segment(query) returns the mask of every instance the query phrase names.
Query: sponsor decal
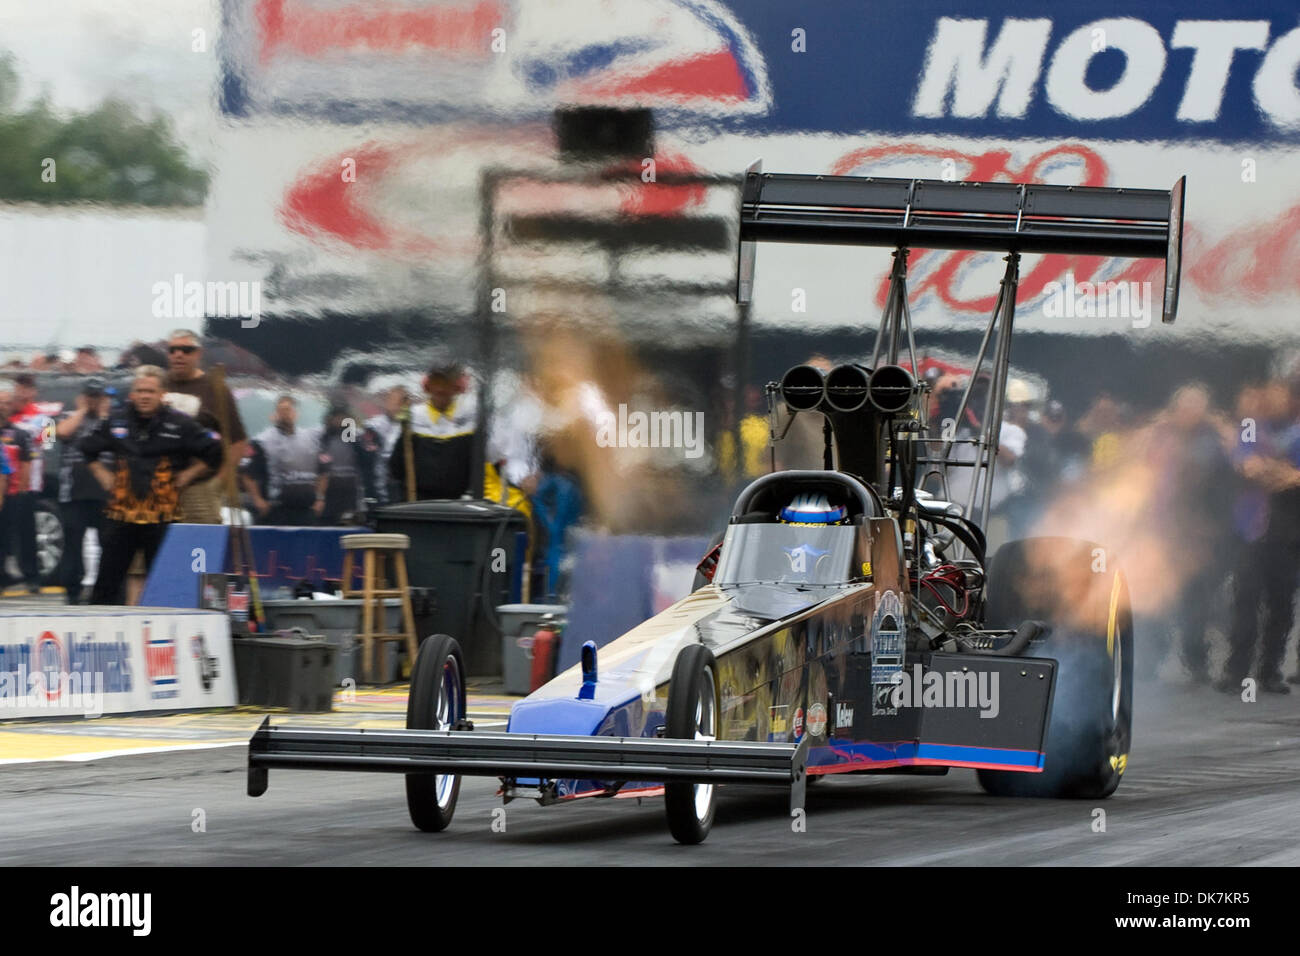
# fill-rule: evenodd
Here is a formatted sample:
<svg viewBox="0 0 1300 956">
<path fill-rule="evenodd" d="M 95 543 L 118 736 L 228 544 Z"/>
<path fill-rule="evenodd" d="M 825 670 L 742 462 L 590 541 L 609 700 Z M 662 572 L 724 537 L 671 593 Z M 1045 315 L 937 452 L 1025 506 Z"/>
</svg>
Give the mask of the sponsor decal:
<svg viewBox="0 0 1300 956">
<path fill-rule="evenodd" d="M 1298 57 L 1296 32 L 1261 19 L 1173 19 L 1167 15 L 1146 20 L 1129 17 L 1080 21 L 1085 17 L 1021 19 L 938 18 L 931 34 L 911 111 L 915 119 L 981 119 L 1005 122 L 1008 126 L 1048 124 L 1057 129 L 1072 123 L 1111 121 L 1145 122 L 1154 135 L 1187 134 L 1201 124 L 1236 125 L 1243 121 L 1230 115 L 1220 124 L 1220 114 L 1236 112 L 1250 70 L 1258 121 L 1262 119 L 1277 132 L 1294 127 L 1296 106 L 1274 87 L 1284 77 L 1293 81 Z M 1114 52 L 1121 53 L 1123 66 L 1102 90 L 1092 83 L 1094 61 L 1106 55 L 1115 64 Z M 1194 50 L 1190 71 L 1163 83 L 1172 50 Z"/>
<path fill-rule="evenodd" d="M 0 679 L 12 679 L 13 675 L 26 674 L 30 669 L 33 658 L 33 646 L 28 641 L 10 644 L 0 644 Z"/>
<path fill-rule="evenodd" d="M 205 693 L 210 692 L 214 681 L 219 675 L 217 657 L 208 655 L 204 634 L 195 634 L 191 639 L 191 651 L 193 659 L 198 663 L 200 682 Z"/>
<path fill-rule="evenodd" d="M 112 436 L 119 439 L 125 439 L 129 433 L 127 427 L 123 426 L 114 426 L 109 430 Z"/>
<path fill-rule="evenodd" d="M 649 0 L 621 6 L 590 0 L 374 0 L 358 6 L 330 0 L 224 0 L 229 37 L 223 51 L 222 108 L 227 115 L 325 113 L 334 121 L 359 122 L 381 119 L 428 122 L 487 111 L 517 119 L 546 114 L 561 104 L 653 106 L 663 112 L 714 115 L 760 115 L 770 110 L 772 98 L 767 66 L 755 40 L 731 8 L 715 0 Z M 341 98 L 336 83 L 346 72 L 349 96 Z M 422 82 L 432 68 L 437 82 Z"/>
<path fill-rule="evenodd" d="M 842 729 L 851 729 L 853 724 L 854 710 L 851 702 L 836 702 L 835 709 L 835 726 L 837 730 Z"/>
<path fill-rule="evenodd" d="M 59 676 L 67 671 L 62 645 L 54 632 L 44 630 L 36 641 L 36 668 L 43 676 L 43 694 L 48 701 L 58 700 L 61 690 Z"/>
<path fill-rule="evenodd" d="M 210 581 L 206 581 L 203 585 L 203 597 L 200 607 L 207 609 L 217 609 L 226 610 L 220 601 L 222 592 Z"/>
<path fill-rule="evenodd" d="M 26 641 L 0 645 L 0 707 L 52 707 L 77 710 L 93 717 L 102 712 L 102 695 L 130 693 L 132 689 L 132 675 L 127 644 L 120 633 L 117 640 L 95 640 L 92 633 L 80 639 L 71 631 L 61 636 L 46 630 Z"/>
<path fill-rule="evenodd" d="M 981 181 L 1040 182 L 1051 178 L 1050 170 L 1067 165 L 1077 168 L 1080 186 L 1116 185 L 1108 159 L 1100 151 L 1074 142 L 1020 155 L 1004 148 L 968 152 L 935 148 L 914 142 L 893 142 L 883 145 L 854 148 L 829 165 L 833 175 L 869 175 L 885 166 L 954 161 L 956 178 Z M 1293 204 L 1271 218 L 1227 234 L 1187 224 L 1184 247 L 1197 249 L 1196 261 L 1184 268 L 1183 287 L 1206 295 L 1251 294 L 1263 297 L 1292 293 L 1295 278 L 1269 269 L 1234 269 L 1234 263 L 1266 260 L 1268 252 L 1295 240 L 1300 213 Z M 1082 262 L 1065 255 L 1046 255 L 1022 274 L 1019 290 L 1019 309 L 1041 313 L 1048 295 L 1065 287 L 1067 275 L 1078 283 L 1146 281 L 1158 274 L 1158 261 L 1095 257 Z M 917 261 L 928 264 L 923 278 L 908 287 L 914 310 L 934 309 L 931 314 L 982 314 L 989 306 L 986 290 L 975 293 L 963 279 L 985 254 L 978 251 L 936 251 L 927 252 Z M 875 286 L 874 301 L 881 307 L 887 299 L 889 281 L 886 269 Z"/>
<path fill-rule="evenodd" d="M 793 729 L 794 739 L 797 741 L 802 738 L 804 730 L 804 711 L 802 707 L 796 709 L 793 719 Z"/>
<path fill-rule="evenodd" d="M 227 589 L 227 610 L 233 620 L 242 622 L 248 620 L 249 613 L 249 590 L 239 590 L 235 582 L 229 582 Z"/>
<path fill-rule="evenodd" d="M 71 641 L 70 670 L 74 673 L 103 674 L 104 690 L 109 693 L 130 693 L 133 688 L 133 678 L 129 648 L 122 632 L 117 632 L 114 640 L 97 640 L 88 634 L 85 639 Z"/>
<path fill-rule="evenodd" d="M 901 677 L 904 662 L 905 640 L 902 627 L 903 617 L 903 604 L 897 592 L 886 591 L 881 594 L 871 623 L 871 655 L 872 715 L 888 715 L 897 713 L 897 706 L 892 702 L 891 693 L 897 680 Z"/>
<path fill-rule="evenodd" d="M 101 714 L 196 706 L 233 702 L 228 675 L 223 672 L 221 657 L 228 645 L 224 625 L 215 630 L 191 618 L 169 620 L 138 614 L 71 620 L 56 630 L 53 621 L 34 620 L 34 627 L 15 620 L 9 637 L 0 635 L 0 720 L 6 713 L 33 716 L 38 712 L 93 717 Z"/>
<path fill-rule="evenodd" d="M 787 713 L 789 708 L 784 705 L 773 705 L 769 709 L 770 736 L 773 737 L 780 735 L 780 739 L 784 739 L 788 731 L 788 722 Z"/>
<path fill-rule="evenodd" d="M 173 637 L 152 637 L 150 625 L 147 621 L 142 628 L 147 677 L 149 681 L 151 698 L 155 700 L 175 698 L 179 696 L 179 680 L 176 643 Z"/>
<path fill-rule="evenodd" d="M 816 703 L 810 706 L 807 716 L 807 729 L 810 736 L 815 737 L 823 737 L 825 732 L 827 721 L 827 709 L 822 703 Z"/>
</svg>

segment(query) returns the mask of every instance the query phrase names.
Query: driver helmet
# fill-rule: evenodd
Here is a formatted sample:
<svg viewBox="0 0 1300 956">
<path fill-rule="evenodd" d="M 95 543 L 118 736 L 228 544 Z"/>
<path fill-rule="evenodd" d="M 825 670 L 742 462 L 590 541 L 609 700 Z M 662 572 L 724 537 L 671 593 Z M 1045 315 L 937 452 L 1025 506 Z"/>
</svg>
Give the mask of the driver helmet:
<svg viewBox="0 0 1300 956">
<path fill-rule="evenodd" d="M 805 493 L 796 496 L 778 515 L 778 522 L 789 524 L 822 526 L 841 524 L 847 521 L 847 509 L 842 505 L 832 505 L 827 495 L 823 493 Z"/>
</svg>

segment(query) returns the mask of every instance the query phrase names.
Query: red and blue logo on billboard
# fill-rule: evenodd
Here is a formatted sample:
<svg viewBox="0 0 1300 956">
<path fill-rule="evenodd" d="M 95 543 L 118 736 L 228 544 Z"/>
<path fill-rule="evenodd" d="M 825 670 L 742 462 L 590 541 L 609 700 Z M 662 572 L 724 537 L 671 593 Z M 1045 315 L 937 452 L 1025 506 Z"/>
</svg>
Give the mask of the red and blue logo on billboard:
<svg viewBox="0 0 1300 956">
<path fill-rule="evenodd" d="M 63 675 L 67 673 L 67 664 L 62 644 L 54 633 L 48 630 L 41 633 L 36 642 L 35 669 L 41 676 L 39 690 L 48 701 L 56 701 L 61 694 L 63 683 Z"/>
<path fill-rule="evenodd" d="M 1049 8 L 1033 0 L 877 0 L 827 0 L 795 7 L 784 0 L 447 0 L 378 0 L 362 5 L 323 0 L 223 0 L 222 109 L 230 116 L 310 114 L 341 122 L 384 120 L 425 123 L 460 118 L 500 121 L 544 117 L 560 105 L 645 106 L 655 110 L 659 125 L 710 120 L 752 132 L 900 133 L 1006 138 L 1086 137 L 1119 140 L 1295 141 L 1300 135 L 1300 28 L 1289 0 L 1186 0 L 1178 5 L 1102 0 L 1083 6 Z"/>
<path fill-rule="evenodd" d="M 151 698 L 155 700 L 175 698 L 179 696 L 179 674 L 176 641 L 171 637 L 151 637 L 147 623 L 144 630 L 144 647 L 147 678 L 149 682 Z"/>
<path fill-rule="evenodd" d="M 764 114 L 772 105 L 771 89 L 763 56 L 738 16 L 720 0 L 651 0 L 614 4 L 598 0 L 424 0 L 376 0 L 363 6 L 313 0 L 224 0 L 222 106 L 227 115 L 310 114 L 345 122 L 379 119 L 425 122 L 485 114 L 523 119 L 545 116 L 560 105 L 646 106 L 666 111 L 721 116 Z"/>
</svg>

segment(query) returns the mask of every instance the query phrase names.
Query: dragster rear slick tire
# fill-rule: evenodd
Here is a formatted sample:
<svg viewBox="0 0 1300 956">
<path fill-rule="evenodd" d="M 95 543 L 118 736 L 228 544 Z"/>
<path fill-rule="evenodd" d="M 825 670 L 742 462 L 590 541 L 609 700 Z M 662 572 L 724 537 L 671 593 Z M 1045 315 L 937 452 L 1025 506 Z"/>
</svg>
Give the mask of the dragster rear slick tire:
<svg viewBox="0 0 1300 956">
<path fill-rule="evenodd" d="M 430 635 L 421 645 L 412 671 L 407 710 L 406 729 L 439 730 L 454 728 L 467 715 L 462 651 L 455 640 L 445 635 Z M 460 776 L 410 772 L 405 778 L 408 811 L 413 824 L 424 832 L 437 832 L 446 828 L 453 818 L 460 789 Z"/>
<path fill-rule="evenodd" d="M 690 644 L 680 652 L 675 661 L 670 682 L 666 716 L 665 737 L 679 739 L 716 740 L 718 719 L 718 686 L 716 661 L 711 651 L 702 644 Z M 669 782 L 665 784 L 665 805 L 670 832 L 676 841 L 683 844 L 699 844 L 706 838 L 714 822 L 717 795 L 715 785 Z"/>
<path fill-rule="evenodd" d="M 997 796 L 1091 799 L 1107 798 L 1118 787 L 1125 769 L 1132 739 L 1134 638 L 1128 586 L 1122 570 L 1105 566 L 1106 552 L 1090 543 L 1066 538 L 1036 538 L 1006 543 L 991 563 L 987 622 L 995 627 L 1015 627 L 1028 618 L 1046 621 L 1052 631 L 1046 640 L 1027 649 L 1026 656 L 1055 658 L 1058 663 L 1042 773 L 980 770 L 976 773 L 983 790 Z"/>
</svg>

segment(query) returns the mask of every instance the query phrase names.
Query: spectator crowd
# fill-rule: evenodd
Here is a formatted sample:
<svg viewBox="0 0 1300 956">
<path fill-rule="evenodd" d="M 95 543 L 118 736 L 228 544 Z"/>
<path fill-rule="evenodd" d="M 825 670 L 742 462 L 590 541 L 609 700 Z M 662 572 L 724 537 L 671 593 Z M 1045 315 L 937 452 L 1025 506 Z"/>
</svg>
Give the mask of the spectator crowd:
<svg viewBox="0 0 1300 956">
<path fill-rule="evenodd" d="M 1300 370 L 1280 378 L 1253 383 L 1241 389 L 1231 409 L 1215 407 L 1209 386 L 1196 381 L 1179 386 L 1161 408 L 1142 414 L 1104 391 L 1072 422 L 1059 401 L 1033 398 L 1023 383 L 1009 382 L 988 523 L 1006 539 L 1058 534 L 1105 544 L 1127 573 L 1136 619 L 1138 674 L 1148 678 L 1174 671 L 1174 656 L 1187 680 L 1239 694 L 1247 676 L 1265 693 L 1288 694 L 1300 674 L 1283 675 L 1300 579 Z M 1212 666 L 1211 645 L 1216 632 L 1226 644 L 1219 669 Z"/>
<path fill-rule="evenodd" d="M 164 350 L 152 346 L 125 361 L 131 384 L 120 395 L 100 378 L 84 374 L 73 402 L 37 402 L 35 374 L 20 370 L 0 392 L 0 478 L 0 571 L 13 559 L 20 576 L 0 582 L 37 593 L 43 580 L 37 557 L 34 505 L 44 486 L 43 462 L 57 460 L 57 503 L 64 543 L 56 579 L 70 603 L 125 604 L 127 576 L 134 560 L 147 572 L 171 522 L 217 524 L 235 521 L 284 526 L 363 524 L 370 509 L 397 502 L 479 495 L 517 509 L 529 519 L 538 563 L 537 591 L 553 596 L 560 587 L 561 541 L 583 511 L 577 480 L 555 468 L 545 476 L 532 439 L 502 438 L 500 428 L 491 429 L 481 458 L 476 459 L 477 406 L 465 368 L 442 360 L 423 377 L 424 400 L 416 403 L 403 385 L 382 392 L 377 413 L 363 418 L 345 397 L 336 395 L 319 423 L 300 422 L 298 397 L 288 392 L 277 397 L 268 423 L 249 434 L 225 377 L 204 370 L 202 339 L 183 328 L 170 335 Z M 99 542 L 98 572 L 89 594 L 83 594 L 85 543 L 92 530 Z M 471 474 L 475 459 L 483 462 L 481 477 Z M 147 361 L 158 356 L 166 367 Z"/>
<path fill-rule="evenodd" d="M 140 346 L 118 361 L 132 381 L 120 395 L 95 375 L 107 374 L 94 349 L 38 357 L 44 366 L 82 375 L 81 393 L 57 415 L 39 398 L 34 363 L 14 369 L 0 392 L 0 568 L 4 585 L 39 590 L 35 517 L 46 478 L 55 480 L 64 540 L 57 580 L 70 602 L 121 603 L 131 561 L 139 551 L 148 567 L 170 522 L 213 523 L 234 520 L 296 526 L 361 524 L 374 507 L 409 501 L 480 496 L 516 508 L 529 520 L 539 596 L 561 594 L 565 538 L 587 509 L 583 480 L 558 464 L 539 425 L 541 414 L 524 400 L 494 416 L 485 440 L 478 441 L 478 402 L 469 372 L 457 362 L 440 359 L 421 377 L 421 395 L 399 384 L 375 395 L 367 418 L 350 398 L 336 394 L 319 422 L 301 421 L 301 402 L 291 391 L 277 396 L 269 421 L 244 423 L 230 386 L 204 368 L 202 339 L 178 329 L 162 348 Z M 1179 387 L 1160 409 L 1142 414 L 1104 391 L 1074 415 L 1040 389 L 1014 378 L 1009 383 L 986 524 L 1009 538 L 1059 533 L 1112 544 L 1126 567 L 1139 624 L 1138 665 L 1149 676 L 1172 671 L 1175 656 L 1188 680 L 1236 692 L 1248 676 L 1266 693 L 1288 694 L 1300 673 L 1284 674 L 1300 575 L 1300 372 L 1248 384 L 1228 407 L 1216 408 L 1209 387 L 1195 382 Z M 730 488 L 777 467 L 820 466 L 820 427 L 771 453 L 759 388 L 749 387 L 735 423 L 723 422 L 715 445 L 717 476 Z M 966 378 L 941 363 L 926 369 L 932 423 L 955 416 Z M 988 382 L 978 378 L 955 431 L 958 439 L 978 434 Z M 99 571 L 90 595 L 83 595 L 83 544 L 92 530 L 100 541 Z M 954 469 L 945 496 L 965 506 L 972 469 Z M 819 462 L 792 462 L 789 449 L 802 441 Z M 45 475 L 46 452 L 58 444 L 57 473 Z M 1211 654 L 1216 635 L 1227 647 Z"/>
</svg>

